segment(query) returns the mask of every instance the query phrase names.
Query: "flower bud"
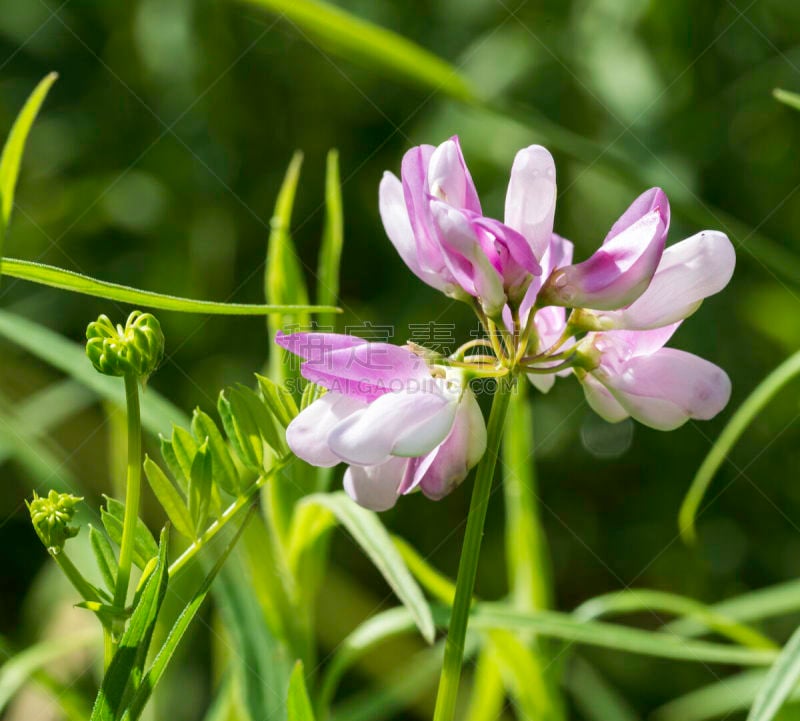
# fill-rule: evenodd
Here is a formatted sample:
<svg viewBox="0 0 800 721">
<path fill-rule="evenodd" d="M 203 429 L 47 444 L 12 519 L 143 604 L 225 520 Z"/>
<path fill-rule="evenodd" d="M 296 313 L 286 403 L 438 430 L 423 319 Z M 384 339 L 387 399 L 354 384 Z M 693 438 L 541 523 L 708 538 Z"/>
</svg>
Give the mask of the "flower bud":
<svg viewBox="0 0 800 721">
<path fill-rule="evenodd" d="M 61 552 L 67 540 L 78 535 L 79 527 L 69 525 L 75 514 L 77 504 L 84 498 L 50 490 L 46 497 L 40 497 L 34 492 L 33 500 L 27 503 L 34 529 L 50 553 L 56 554 Z"/>
<path fill-rule="evenodd" d="M 120 325 L 115 326 L 106 315 L 101 315 L 98 320 L 89 324 L 86 333 L 87 340 L 86 353 L 97 371 L 106 375 L 116 376 L 133 375 L 145 381 L 156 369 L 162 361 L 164 353 L 164 336 L 158 321 L 152 314 L 135 311 L 130 314 L 124 328 Z"/>
</svg>

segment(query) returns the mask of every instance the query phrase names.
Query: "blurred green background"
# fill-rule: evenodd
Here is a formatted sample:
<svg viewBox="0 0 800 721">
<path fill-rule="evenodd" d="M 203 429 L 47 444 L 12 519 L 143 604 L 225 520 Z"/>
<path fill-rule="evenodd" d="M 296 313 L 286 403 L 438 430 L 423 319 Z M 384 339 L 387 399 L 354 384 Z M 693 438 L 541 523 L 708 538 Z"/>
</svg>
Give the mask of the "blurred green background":
<svg viewBox="0 0 800 721">
<path fill-rule="evenodd" d="M 699 521 L 700 544 L 688 549 L 677 537 L 676 511 L 695 471 L 728 417 L 764 375 L 800 343 L 800 222 L 800 115 L 772 100 L 774 86 L 800 91 L 800 5 L 794 0 L 640 2 L 635 0 L 437 0 L 430 2 L 339 0 L 340 7 L 403 34 L 455 64 L 489 101 L 489 108 L 470 107 L 407 84 L 317 46 L 294 24 L 249 5 L 205 0 L 137 0 L 130 2 L 0 0 L 0 127 L 7 128 L 36 82 L 51 69 L 61 74 L 29 139 L 7 254 L 153 290 L 219 300 L 263 303 L 263 266 L 273 202 L 291 153 L 301 148 L 306 160 L 294 214 L 294 238 L 312 284 L 322 222 L 325 155 L 331 146 L 340 150 L 346 227 L 341 299 L 343 325 L 394 325 L 396 343 L 411 337 L 410 323 L 456 323 L 456 337 L 466 341 L 476 324 L 469 312 L 423 285 L 404 268 L 383 232 L 377 210 L 377 186 L 384 168 L 396 171 L 406 148 L 459 134 L 486 210 L 500 216 L 509 168 L 516 149 L 535 142 L 553 147 L 560 181 L 555 230 L 575 241 L 579 259 L 589 254 L 630 201 L 650 183 L 660 183 L 689 213 L 673 213 L 672 241 L 709 227 L 728 231 L 738 248 L 738 269 L 728 290 L 706 302 L 673 342 L 724 367 L 733 380 L 733 401 L 721 418 L 664 434 L 627 422 L 611 427 L 588 410 L 577 382 L 562 379 L 548 396 L 535 395 L 536 449 L 543 520 L 551 545 L 558 608 L 569 609 L 595 594 L 630 586 L 659 588 L 712 601 L 800 575 L 800 434 L 797 383 L 790 385 L 755 422 L 716 478 Z M 170 358 L 150 383 L 181 407 L 212 409 L 218 389 L 263 367 L 270 348 L 263 319 L 227 319 L 160 312 Z M 29 640 L 48 591 L 46 555 L 30 527 L 22 499 L 47 486 L 48 475 L 18 458 L 4 429 L 0 537 L 0 631 L 22 646 Z M 103 407 L 87 397 L 84 411 L 48 432 L 45 446 L 96 507 L 99 496 L 121 477 L 111 458 L 118 439 Z M 470 483 L 440 503 L 408 497 L 383 519 L 446 572 L 454 575 Z M 709 668 L 587 652 L 641 712 L 716 678 Z M 1 305 L 79 341 L 87 323 L 103 311 L 119 321 L 128 308 L 6 279 L 0 289 Z M 9 408 L 61 378 L 50 368 L 3 342 L 0 402 Z M 488 599 L 504 594 L 502 493 L 493 495 L 477 592 Z M 342 532 L 334 544 L 335 559 L 349 583 L 386 598 L 378 575 Z M 200 655 L 180 676 L 197 694 L 174 713 L 175 720 L 199 718 L 207 700 L 207 671 Z M 358 620 L 357 609 L 351 619 L 319 619 L 329 639 Z M 33 591 L 41 604 L 22 607 Z M 620 158 L 636 172 L 620 172 Z M 58 412 L 58 396 L 44 398 Z"/>
</svg>

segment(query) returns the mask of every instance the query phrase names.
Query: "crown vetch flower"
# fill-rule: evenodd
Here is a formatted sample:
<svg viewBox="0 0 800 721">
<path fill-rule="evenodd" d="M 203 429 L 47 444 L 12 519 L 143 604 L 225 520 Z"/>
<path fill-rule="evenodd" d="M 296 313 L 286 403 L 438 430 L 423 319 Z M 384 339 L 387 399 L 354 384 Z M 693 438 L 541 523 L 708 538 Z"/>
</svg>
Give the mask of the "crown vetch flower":
<svg viewBox="0 0 800 721">
<path fill-rule="evenodd" d="M 613 331 L 589 334 L 579 343 L 577 352 L 587 369 L 577 371 L 583 385 L 587 401 L 598 414 L 614 423 L 629 416 L 657 430 L 673 430 L 690 419 L 707 420 L 719 413 L 728 402 L 731 390 L 730 379 L 721 368 L 693 354 L 664 346 L 678 326 L 679 322 L 662 328 L 646 331 Z"/>
<path fill-rule="evenodd" d="M 486 433 L 483 418 L 476 400 L 459 372 L 429 366 L 424 360 L 406 348 L 384 343 L 371 343 L 357 337 L 327 333 L 298 333 L 290 335 L 279 333 L 275 339 L 278 344 L 304 359 L 300 369 L 303 377 L 327 389 L 327 393 L 303 410 L 287 428 L 287 444 L 298 457 L 316 466 L 329 467 L 345 461 L 350 467 L 345 475 L 344 488 L 355 501 L 372 510 L 385 510 L 393 506 L 399 496 L 419 489 L 430 498 L 439 499 L 458 486 L 485 451 Z"/>
<path fill-rule="evenodd" d="M 497 317 L 508 300 L 519 303 L 532 277 L 541 273 L 533 248 L 521 231 L 483 215 L 476 190 L 459 145 L 458 138 L 454 137 L 436 147 L 424 145 L 413 148 L 404 156 L 401 168 L 401 180 L 389 172 L 385 173 L 379 189 L 380 210 L 385 230 L 403 260 L 420 279 L 450 296 L 462 300 L 477 298 L 488 317 Z M 550 185 L 549 203 L 555 205 L 555 187 Z"/>
</svg>

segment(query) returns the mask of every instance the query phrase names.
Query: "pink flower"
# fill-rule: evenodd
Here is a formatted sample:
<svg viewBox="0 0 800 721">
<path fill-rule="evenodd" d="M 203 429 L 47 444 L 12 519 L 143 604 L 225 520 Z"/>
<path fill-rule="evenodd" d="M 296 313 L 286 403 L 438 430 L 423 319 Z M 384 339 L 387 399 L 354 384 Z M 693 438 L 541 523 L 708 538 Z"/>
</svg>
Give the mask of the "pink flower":
<svg viewBox="0 0 800 721">
<path fill-rule="evenodd" d="M 450 296 L 461 300 L 478 299 L 488 317 L 497 317 L 508 300 L 519 302 L 532 278 L 541 273 L 533 248 L 520 230 L 483 216 L 477 193 L 463 157 L 457 136 L 436 147 L 424 145 L 413 148 L 403 158 L 400 180 L 390 172 L 385 173 L 379 190 L 380 210 L 385 230 L 403 260 L 420 279 Z M 554 185 L 550 194 L 550 203 L 555 204 Z"/>
<path fill-rule="evenodd" d="M 578 345 L 578 353 L 585 361 L 589 373 L 579 371 L 588 403 L 600 416 L 614 423 L 629 416 L 646 425 L 659 430 L 673 430 L 690 419 L 708 420 L 721 411 L 730 399 L 731 385 L 727 374 L 717 366 L 692 354 L 664 346 L 680 323 L 648 331 L 613 331 L 588 334 Z"/>
<path fill-rule="evenodd" d="M 653 188 L 640 195 L 612 227 L 600 249 L 582 263 L 559 268 L 548 278 L 540 296 L 540 304 L 605 310 L 614 310 L 630 304 L 644 292 L 653 277 L 664 249 L 670 219 L 669 204 L 663 190 Z"/>
<path fill-rule="evenodd" d="M 735 265 L 735 250 L 725 234 L 715 231 L 703 231 L 668 248 L 664 252 L 655 274 L 646 291 L 630 305 L 619 310 L 602 312 L 581 312 L 574 322 L 589 330 L 617 329 L 644 330 L 662 327 L 683 319 L 695 312 L 705 298 L 721 291 L 731 279 Z"/>
<path fill-rule="evenodd" d="M 439 499 L 461 483 L 483 454 L 486 443 L 486 433 L 482 414 L 474 396 L 458 374 L 439 372 L 434 375 L 426 363 L 408 349 L 383 343 L 371 343 L 352 336 L 323 333 L 301 333 L 286 335 L 279 333 L 275 342 L 305 359 L 300 371 L 305 378 L 326 388 L 328 392 L 303 410 L 287 427 L 287 441 L 294 454 L 313 465 L 327 467 L 343 462 L 350 464 L 344 480 L 345 491 L 360 504 L 373 510 L 385 510 L 392 507 L 399 496 L 419 489 L 430 498 Z"/>
</svg>

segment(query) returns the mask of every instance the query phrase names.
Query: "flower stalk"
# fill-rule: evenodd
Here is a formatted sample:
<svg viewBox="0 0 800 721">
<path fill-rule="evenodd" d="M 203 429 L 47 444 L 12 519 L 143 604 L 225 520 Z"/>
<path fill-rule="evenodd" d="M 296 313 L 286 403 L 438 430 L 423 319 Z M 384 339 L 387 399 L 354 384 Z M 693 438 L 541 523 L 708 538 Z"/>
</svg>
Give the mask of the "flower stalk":
<svg viewBox="0 0 800 721">
<path fill-rule="evenodd" d="M 132 565 L 135 536 L 139 510 L 141 491 L 142 461 L 142 436 L 138 377 L 128 372 L 124 377 L 126 394 L 128 454 L 124 520 L 117 576 L 114 597 L 114 607 L 125 608 Z"/>
<path fill-rule="evenodd" d="M 434 721 L 452 721 L 455 717 L 456 704 L 464 654 L 465 641 L 470 609 L 475 583 L 485 520 L 506 417 L 516 378 L 508 374 L 500 379 L 493 400 L 487 430 L 487 448 L 477 468 L 458 573 L 452 614 L 445 646 L 444 658 L 435 708 Z"/>
</svg>

